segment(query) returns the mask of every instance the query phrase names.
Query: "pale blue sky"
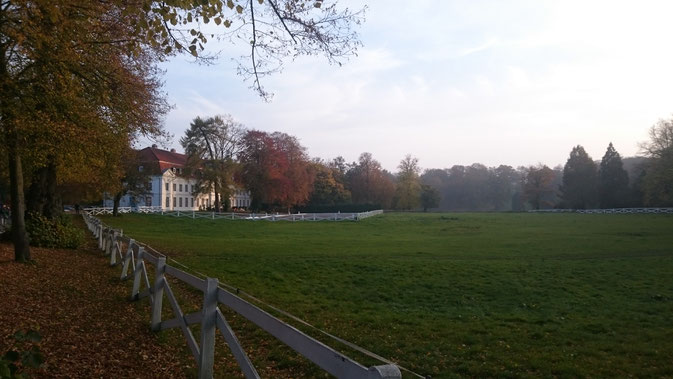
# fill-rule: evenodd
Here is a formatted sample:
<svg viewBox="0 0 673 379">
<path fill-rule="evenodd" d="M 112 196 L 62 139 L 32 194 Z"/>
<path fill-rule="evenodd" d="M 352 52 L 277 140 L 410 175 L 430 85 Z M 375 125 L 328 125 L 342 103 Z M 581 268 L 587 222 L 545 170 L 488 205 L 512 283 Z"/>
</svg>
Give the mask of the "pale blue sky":
<svg viewBox="0 0 673 379">
<path fill-rule="evenodd" d="M 610 141 L 624 157 L 637 154 L 637 143 L 646 140 L 649 126 L 673 113 L 673 39 L 669 19 L 673 13 L 672 1 L 421 1 L 339 1 L 354 9 L 368 2 L 366 21 L 359 30 L 363 44 L 358 57 L 341 67 L 331 66 L 321 58 L 303 58 L 287 63 L 283 72 L 264 79 L 264 87 L 275 94 L 273 102 L 265 104 L 236 73 L 230 58 L 237 56 L 235 47 L 221 46 L 224 51 L 217 65 L 200 67 L 181 56 L 166 64 L 165 89 L 174 108 L 165 121 L 166 128 L 175 135 L 173 146 L 180 150 L 178 140 L 194 117 L 228 113 L 249 128 L 284 132 L 297 136 L 311 155 L 328 159 L 341 155 L 354 162 L 361 152 L 368 151 L 392 172 L 407 153 L 418 157 L 422 168 L 446 168 L 455 164 L 528 165 L 540 162 L 552 166 L 564 163 L 573 145 L 582 144 L 594 159 L 600 159 Z"/>
</svg>

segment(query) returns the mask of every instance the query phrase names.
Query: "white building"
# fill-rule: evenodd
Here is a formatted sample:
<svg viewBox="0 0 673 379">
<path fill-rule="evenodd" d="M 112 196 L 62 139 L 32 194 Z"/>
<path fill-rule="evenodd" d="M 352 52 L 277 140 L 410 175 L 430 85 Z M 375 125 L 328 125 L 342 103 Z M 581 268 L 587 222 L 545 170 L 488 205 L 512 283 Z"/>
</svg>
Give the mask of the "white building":
<svg viewBox="0 0 673 379">
<path fill-rule="evenodd" d="M 150 206 L 159 207 L 163 210 L 205 210 L 211 208 L 214 204 L 215 197 L 214 192 L 194 195 L 196 180 L 182 174 L 187 160 L 186 155 L 176 152 L 173 148 L 169 151 L 161 149 L 154 146 L 139 150 L 140 160 L 139 171 L 148 172 L 149 176 L 145 194 L 137 196 L 125 195 L 120 200 L 120 207 Z M 230 203 L 232 208 L 247 209 L 250 205 L 251 198 L 249 192 L 241 188 L 231 187 Z M 113 206 L 113 200 L 106 199 L 104 205 L 108 207 Z"/>
</svg>

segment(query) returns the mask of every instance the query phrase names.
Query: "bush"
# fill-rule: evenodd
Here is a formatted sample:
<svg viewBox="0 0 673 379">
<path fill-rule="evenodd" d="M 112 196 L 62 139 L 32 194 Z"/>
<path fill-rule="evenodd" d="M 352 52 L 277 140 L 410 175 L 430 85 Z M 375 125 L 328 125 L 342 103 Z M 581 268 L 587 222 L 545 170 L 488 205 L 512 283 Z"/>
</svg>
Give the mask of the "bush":
<svg viewBox="0 0 673 379">
<path fill-rule="evenodd" d="M 72 225 L 69 218 L 65 215 L 61 217 L 51 220 L 39 214 L 31 213 L 27 216 L 26 225 L 26 229 L 28 233 L 30 241 L 30 245 L 39 247 L 56 248 L 65 248 L 76 249 L 84 242 L 84 235 L 82 230 Z"/>
</svg>

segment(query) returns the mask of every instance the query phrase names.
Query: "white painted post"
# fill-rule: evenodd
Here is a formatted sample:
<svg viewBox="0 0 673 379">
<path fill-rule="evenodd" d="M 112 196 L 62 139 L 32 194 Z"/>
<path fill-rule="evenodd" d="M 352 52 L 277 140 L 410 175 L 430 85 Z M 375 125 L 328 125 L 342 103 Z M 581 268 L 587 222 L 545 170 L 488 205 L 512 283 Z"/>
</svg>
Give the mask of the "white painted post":
<svg viewBox="0 0 673 379">
<path fill-rule="evenodd" d="M 195 213 L 193 209 L 192 214 L 192 219 L 196 218 L 195 217 Z"/>
<path fill-rule="evenodd" d="M 233 211 L 231 214 L 231 220 L 234 220 L 235 215 Z"/>
<path fill-rule="evenodd" d="M 154 291 L 154 298 L 151 305 L 151 329 L 156 332 L 160 330 L 162 306 L 163 293 L 165 277 L 166 259 L 165 257 L 158 257 L 155 273 Z"/>
<path fill-rule="evenodd" d="M 113 246 L 111 246 L 110 263 L 109 261 L 110 266 L 115 266 L 116 264 L 116 259 L 117 251 L 119 250 L 119 246 L 117 241 L 118 235 L 119 234 L 115 231 L 113 234 L 111 245 Z"/>
<path fill-rule="evenodd" d="M 177 213 L 177 217 L 180 217 L 180 212 L 178 209 Z"/>
<path fill-rule="evenodd" d="M 218 280 L 214 278 L 206 278 L 206 287 L 204 294 L 201 327 L 201 336 L 200 341 L 201 343 L 199 361 L 199 379 L 213 378 L 213 370 L 215 343 L 217 309 L 218 301 L 217 296 Z"/>
<path fill-rule="evenodd" d="M 132 291 L 131 296 L 131 300 L 137 300 L 139 292 L 141 280 L 142 268 L 144 248 L 139 246 L 136 264 L 134 268 L 134 279 Z"/>
<path fill-rule="evenodd" d="M 214 220 L 215 218 L 215 212 L 212 212 L 211 218 Z"/>
<path fill-rule="evenodd" d="M 126 278 L 128 271 L 129 265 L 131 264 L 131 260 L 133 253 L 133 246 L 135 242 L 133 239 L 130 239 L 128 243 L 127 253 L 126 254 L 124 258 L 123 266 L 120 278 L 122 280 Z"/>
</svg>

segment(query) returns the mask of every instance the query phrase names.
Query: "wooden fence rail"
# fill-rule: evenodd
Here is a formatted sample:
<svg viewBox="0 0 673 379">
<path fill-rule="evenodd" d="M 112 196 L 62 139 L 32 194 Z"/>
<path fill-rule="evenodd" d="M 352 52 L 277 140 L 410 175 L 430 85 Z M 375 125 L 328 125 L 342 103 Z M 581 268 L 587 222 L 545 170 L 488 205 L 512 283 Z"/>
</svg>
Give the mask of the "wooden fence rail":
<svg viewBox="0 0 673 379">
<path fill-rule="evenodd" d="M 176 217 L 215 219 L 238 220 L 249 220 L 256 221 L 260 220 L 271 221 L 356 221 L 383 213 L 383 210 L 375 210 L 366 212 L 352 213 L 343 213 L 339 212 L 331 213 L 295 213 L 297 214 L 261 213 L 211 212 L 187 210 L 162 210 L 161 207 L 118 207 L 119 213 L 150 213 Z M 113 209 L 109 207 L 101 207 L 97 208 L 85 208 L 84 212 L 94 216 L 98 215 L 111 214 Z"/>
<path fill-rule="evenodd" d="M 134 279 L 130 297 L 133 300 L 148 298 L 151 306 L 151 329 L 157 331 L 173 328 L 180 328 L 186 340 L 187 345 L 198 365 L 198 378 L 212 378 L 215 346 L 215 334 L 219 331 L 226 341 L 246 378 L 259 378 L 258 374 L 219 307 L 221 305 L 228 307 L 267 332 L 332 375 L 341 378 L 401 378 L 400 368 L 394 364 L 366 367 L 323 343 L 311 337 L 260 308 L 219 286 L 216 278 L 199 278 L 167 264 L 165 256 L 143 244 L 124 236 L 122 231 L 108 227 L 88 212 L 84 212 L 83 216 L 88 228 L 97 239 L 99 248 L 109 257 L 111 266 L 122 265 L 120 280 Z M 201 311 L 187 314 L 183 312 L 167 279 L 169 277 L 174 278 L 203 293 L 203 302 Z M 162 319 L 163 299 L 167 299 L 175 317 L 168 320 Z M 189 326 L 200 324 L 200 345 L 196 340 Z M 148 263 L 154 266 L 154 277 L 150 278 L 147 268 Z"/>
</svg>

